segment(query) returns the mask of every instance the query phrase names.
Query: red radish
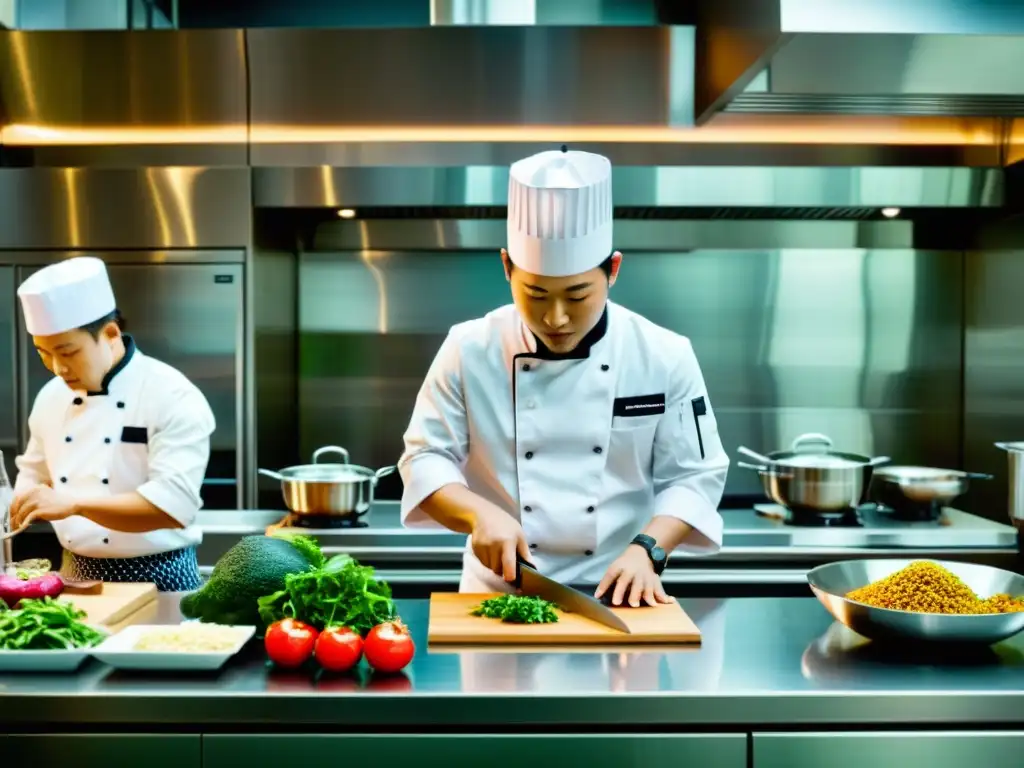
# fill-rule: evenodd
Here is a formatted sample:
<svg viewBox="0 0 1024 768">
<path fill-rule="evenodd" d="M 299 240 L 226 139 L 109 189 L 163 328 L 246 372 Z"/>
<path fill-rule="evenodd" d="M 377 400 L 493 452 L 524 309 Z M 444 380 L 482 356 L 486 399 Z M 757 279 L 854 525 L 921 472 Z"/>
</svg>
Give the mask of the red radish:
<svg viewBox="0 0 1024 768">
<path fill-rule="evenodd" d="M 29 579 L 22 579 L 12 576 L 0 575 L 0 597 L 10 608 L 14 608 L 21 599 L 41 599 L 47 597 L 57 598 L 63 591 L 64 583 L 58 573 L 48 573 L 41 576 Z"/>
</svg>

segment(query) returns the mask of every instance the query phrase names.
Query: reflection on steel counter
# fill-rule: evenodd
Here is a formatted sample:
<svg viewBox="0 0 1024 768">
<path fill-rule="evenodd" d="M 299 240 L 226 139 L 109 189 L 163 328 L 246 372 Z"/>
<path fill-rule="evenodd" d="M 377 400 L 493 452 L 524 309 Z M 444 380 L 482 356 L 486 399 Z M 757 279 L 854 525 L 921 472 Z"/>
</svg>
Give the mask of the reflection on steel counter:
<svg viewBox="0 0 1024 768">
<path fill-rule="evenodd" d="M 568 691 L 625 693 L 684 689 L 690 691 L 718 691 L 725 656 L 726 614 L 723 600 L 689 600 L 685 609 L 701 631 L 701 645 L 646 649 L 641 646 L 624 647 L 611 652 L 602 647 L 583 646 L 558 652 L 543 646 L 476 649 L 458 652 L 462 691 L 469 693 L 495 693 L 527 690 L 552 693 Z M 445 654 L 447 650 L 443 647 L 431 646 L 431 653 Z"/>
</svg>

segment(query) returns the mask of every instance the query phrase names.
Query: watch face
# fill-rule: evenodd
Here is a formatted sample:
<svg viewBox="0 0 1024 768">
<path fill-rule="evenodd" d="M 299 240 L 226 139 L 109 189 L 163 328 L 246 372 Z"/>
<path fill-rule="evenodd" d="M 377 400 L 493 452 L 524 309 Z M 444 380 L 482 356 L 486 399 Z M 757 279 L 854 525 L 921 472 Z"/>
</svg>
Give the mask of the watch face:
<svg viewBox="0 0 1024 768">
<path fill-rule="evenodd" d="M 651 551 L 651 556 L 653 560 L 660 563 L 666 561 L 666 554 L 664 550 L 660 547 L 655 546 Z"/>
</svg>

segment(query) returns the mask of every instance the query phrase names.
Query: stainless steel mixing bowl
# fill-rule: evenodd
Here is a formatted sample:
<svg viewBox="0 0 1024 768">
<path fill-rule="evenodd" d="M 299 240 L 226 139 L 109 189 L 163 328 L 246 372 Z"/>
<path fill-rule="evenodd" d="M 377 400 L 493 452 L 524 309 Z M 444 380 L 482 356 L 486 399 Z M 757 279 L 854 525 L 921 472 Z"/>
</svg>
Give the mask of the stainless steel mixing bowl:
<svg viewBox="0 0 1024 768">
<path fill-rule="evenodd" d="M 847 600 L 845 595 L 854 590 L 884 578 L 919 560 L 870 559 L 834 562 L 814 568 L 806 575 L 812 591 L 834 618 L 858 634 L 873 640 L 912 640 L 934 643 L 991 645 L 1014 635 L 1024 629 L 1024 612 L 984 615 L 956 615 L 919 613 L 872 607 Z M 1016 597 L 1024 595 L 1024 577 L 1008 571 L 981 565 L 931 560 L 957 576 L 983 600 L 1001 592 Z"/>
</svg>

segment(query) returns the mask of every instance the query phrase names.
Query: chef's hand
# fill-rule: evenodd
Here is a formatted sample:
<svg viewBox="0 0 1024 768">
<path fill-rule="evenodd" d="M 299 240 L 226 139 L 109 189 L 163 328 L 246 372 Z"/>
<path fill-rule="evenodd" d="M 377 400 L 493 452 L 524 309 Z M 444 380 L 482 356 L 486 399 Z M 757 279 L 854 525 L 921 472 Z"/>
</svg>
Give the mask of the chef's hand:
<svg viewBox="0 0 1024 768">
<path fill-rule="evenodd" d="M 532 563 L 523 530 L 519 522 L 503 510 L 492 506 L 476 513 L 471 534 L 471 544 L 474 554 L 485 566 L 510 583 L 515 582 L 517 554 L 527 561 Z"/>
<path fill-rule="evenodd" d="M 664 590 L 661 581 L 646 550 L 640 546 L 631 544 L 621 556 L 613 562 L 595 591 L 595 597 L 599 599 L 610 589 L 614 587 L 611 603 L 616 606 L 622 605 L 624 600 L 628 597 L 628 604 L 638 608 L 642 601 L 651 606 L 675 602 Z"/>
<path fill-rule="evenodd" d="M 10 530 L 15 531 L 36 521 L 52 521 L 64 519 L 74 514 L 74 507 L 69 498 L 58 493 L 48 486 L 44 485 L 38 485 L 13 499 L 10 509 Z"/>
</svg>

